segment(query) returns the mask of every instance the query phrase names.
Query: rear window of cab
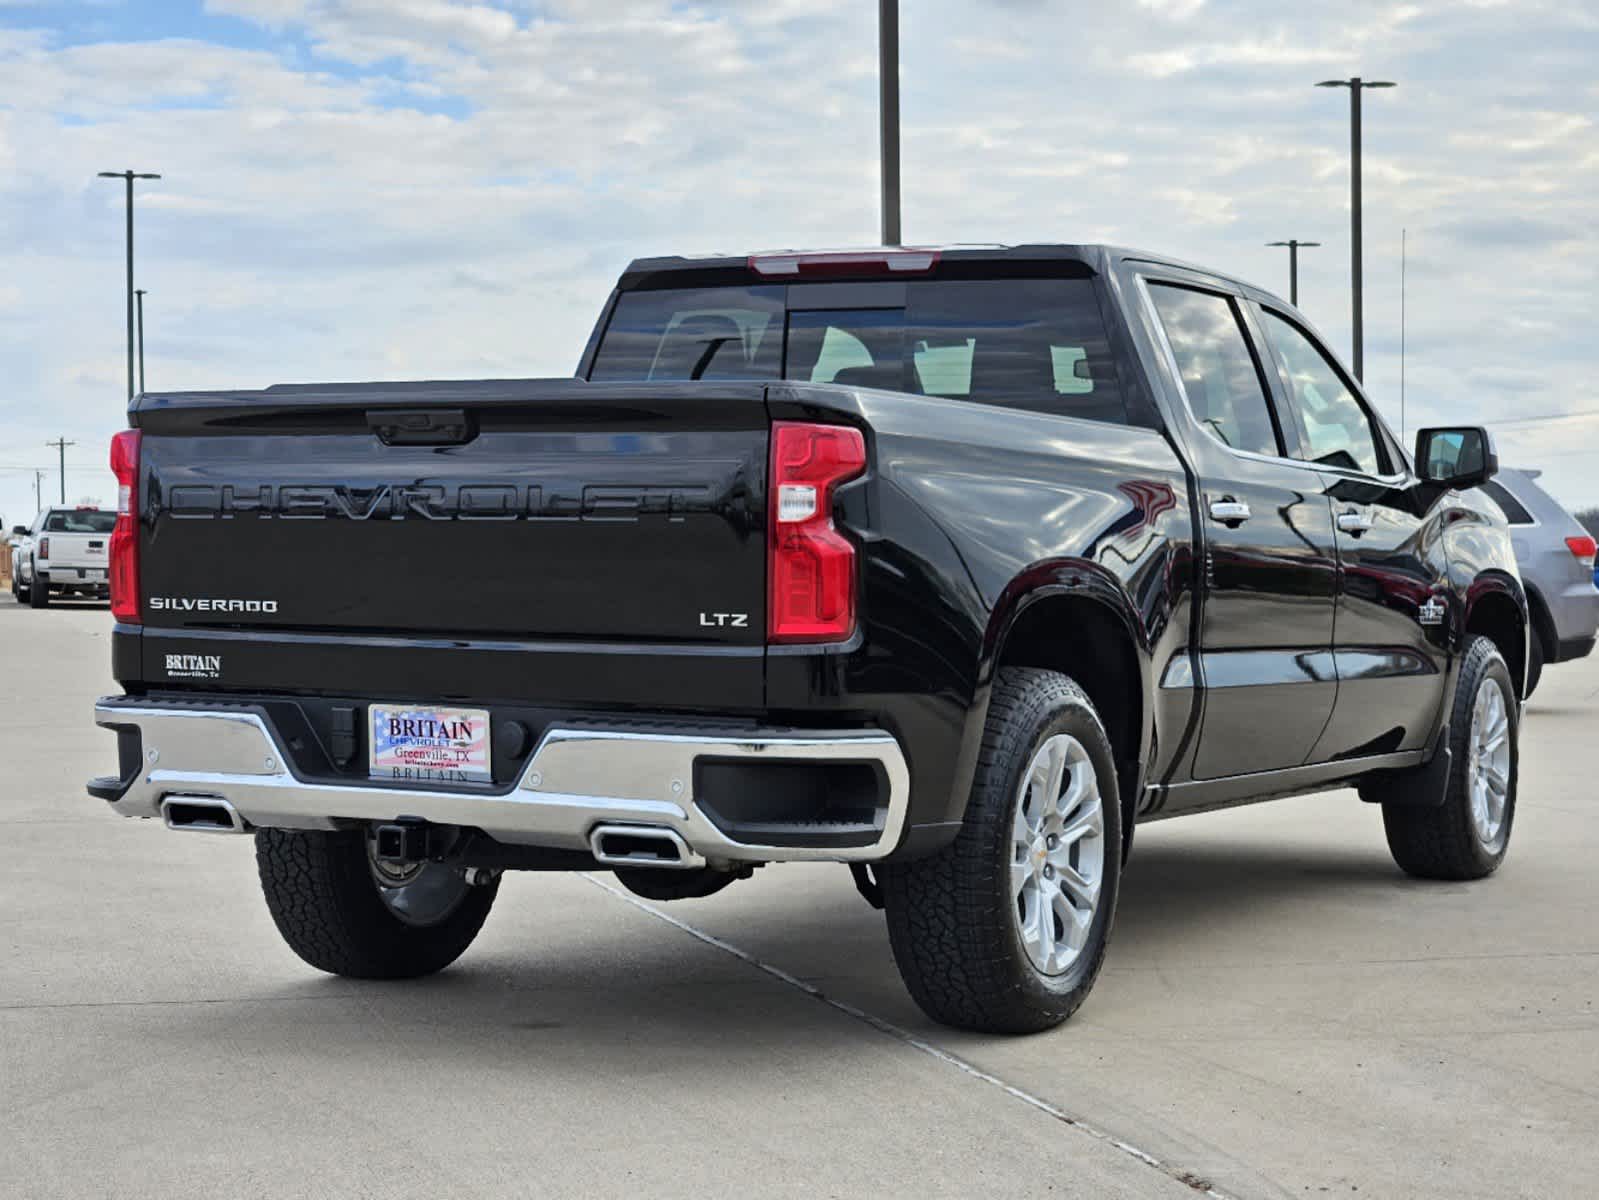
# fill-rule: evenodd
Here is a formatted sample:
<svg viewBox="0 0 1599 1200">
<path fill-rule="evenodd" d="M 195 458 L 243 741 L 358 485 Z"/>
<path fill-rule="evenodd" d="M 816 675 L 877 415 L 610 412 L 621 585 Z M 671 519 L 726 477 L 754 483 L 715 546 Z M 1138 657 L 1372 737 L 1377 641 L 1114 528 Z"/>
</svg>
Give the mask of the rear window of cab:
<svg viewBox="0 0 1599 1200">
<path fill-rule="evenodd" d="M 1115 423 L 1126 423 L 1126 410 L 1092 281 L 1085 279 L 1030 279 L 908 282 L 903 306 L 845 308 L 804 308 L 804 289 L 773 285 L 633 291 L 621 295 L 597 349 L 590 378 L 596 382 L 774 380 L 783 379 L 885 389 Z"/>
</svg>

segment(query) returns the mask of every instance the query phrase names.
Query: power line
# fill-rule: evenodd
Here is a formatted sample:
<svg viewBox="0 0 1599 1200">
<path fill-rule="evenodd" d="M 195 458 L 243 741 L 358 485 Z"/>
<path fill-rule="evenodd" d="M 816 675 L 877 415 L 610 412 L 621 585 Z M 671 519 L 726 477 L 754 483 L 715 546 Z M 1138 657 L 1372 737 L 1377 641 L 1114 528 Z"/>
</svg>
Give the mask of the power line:
<svg viewBox="0 0 1599 1200">
<path fill-rule="evenodd" d="M 1498 425 L 1533 424 L 1546 422 L 1599 417 L 1599 409 L 1578 410 L 1561 413 L 1542 414 L 1531 416 L 1488 420 L 1484 423 Z"/>
</svg>

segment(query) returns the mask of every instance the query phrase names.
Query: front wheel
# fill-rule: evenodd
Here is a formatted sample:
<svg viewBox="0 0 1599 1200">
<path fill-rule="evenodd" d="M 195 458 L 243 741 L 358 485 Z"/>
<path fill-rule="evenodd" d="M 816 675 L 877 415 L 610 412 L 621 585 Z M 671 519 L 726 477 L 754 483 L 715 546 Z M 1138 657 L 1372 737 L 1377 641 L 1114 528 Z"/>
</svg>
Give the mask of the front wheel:
<svg viewBox="0 0 1599 1200">
<path fill-rule="evenodd" d="M 1463 656 L 1450 718 L 1449 741 L 1452 756 L 1443 804 L 1432 807 L 1390 803 L 1382 805 L 1385 832 L 1393 858 L 1406 873 L 1422 878 L 1456 880 L 1481 879 L 1496 870 L 1506 854 L 1515 813 L 1518 775 L 1519 712 L 1509 670 L 1496 647 L 1487 637 L 1473 636 Z"/>
<path fill-rule="evenodd" d="M 459 868 L 440 863 L 391 864 L 377 860 L 367 836 L 362 831 L 320 832 L 262 829 L 256 833 L 256 856 L 261 885 L 274 922 L 291 949 L 312 967 L 341 976 L 372 979 L 414 978 L 439 971 L 459 957 L 477 936 L 497 896 L 498 879 L 486 884 L 469 884 Z"/>
<path fill-rule="evenodd" d="M 1106 952 L 1118 893 L 1122 835 L 1116 771 L 1109 739 L 1088 696 L 1066 675 L 1028 667 L 1001 670 L 994 686 L 980 758 L 961 831 L 950 846 L 927 858 L 879 868 L 893 955 L 911 995 L 930 1018 L 958 1028 L 995 1033 L 1036 1033 L 1063 1022 L 1081 1005 L 1095 982 Z"/>
</svg>

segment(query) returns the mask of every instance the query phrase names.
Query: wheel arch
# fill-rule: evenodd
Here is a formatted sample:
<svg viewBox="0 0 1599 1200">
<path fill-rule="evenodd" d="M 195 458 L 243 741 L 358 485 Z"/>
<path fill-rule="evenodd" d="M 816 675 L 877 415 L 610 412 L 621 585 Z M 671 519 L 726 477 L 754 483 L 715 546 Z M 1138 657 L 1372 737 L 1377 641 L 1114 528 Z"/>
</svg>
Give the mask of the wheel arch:
<svg viewBox="0 0 1599 1200">
<path fill-rule="evenodd" d="M 1546 662 L 1553 663 L 1558 652 L 1559 640 L 1550 608 L 1536 585 L 1523 579 L 1522 585 L 1526 596 L 1531 631 L 1539 638 Z"/>
<path fill-rule="evenodd" d="M 1152 738 L 1153 707 L 1149 701 L 1152 661 L 1148 638 L 1131 600 L 1116 578 L 1096 564 L 1075 558 L 1037 564 L 1011 582 L 996 606 L 985 637 L 981 678 L 986 685 L 1001 666 L 1027 666 L 1054 670 L 1071 677 L 1087 693 L 1105 725 L 1117 763 L 1124 845 L 1129 843 Z"/>
<path fill-rule="evenodd" d="M 1509 667 L 1518 698 L 1525 698 L 1530 626 L 1529 603 L 1526 591 L 1517 579 L 1503 572 L 1489 571 L 1479 575 L 1468 588 L 1463 630 L 1465 634 L 1479 634 L 1494 642 Z"/>
</svg>

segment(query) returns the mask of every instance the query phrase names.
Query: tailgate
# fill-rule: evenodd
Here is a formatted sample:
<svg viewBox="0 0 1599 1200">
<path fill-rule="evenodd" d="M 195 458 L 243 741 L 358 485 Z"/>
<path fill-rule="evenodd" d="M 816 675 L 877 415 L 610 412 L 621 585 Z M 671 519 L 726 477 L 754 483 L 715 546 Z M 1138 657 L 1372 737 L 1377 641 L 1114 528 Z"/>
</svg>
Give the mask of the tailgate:
<svg viewBox="0 0 1599 1200">
<path fill-rule="evenodd" d="M 68 567 L 105 569 L 108 562 L 109 533 L 84 534 L 51 532 L 43 535 L 49 542 L 49 565 L 53 568 Z"/>
<path fill-rule="evenodd" d="M 135 417 L 143 435 L 142 594 L 149 629 L 264 629 L 335 633 L 761 645 L 765 621 L 765 489 L 768 425 L 761 386 L 698 384 L 600 386 L 562 380 L 472 384 L 360 385 L 344 388 L 274 388 L 260 393 L 147 397 Z"/>
</svg>

